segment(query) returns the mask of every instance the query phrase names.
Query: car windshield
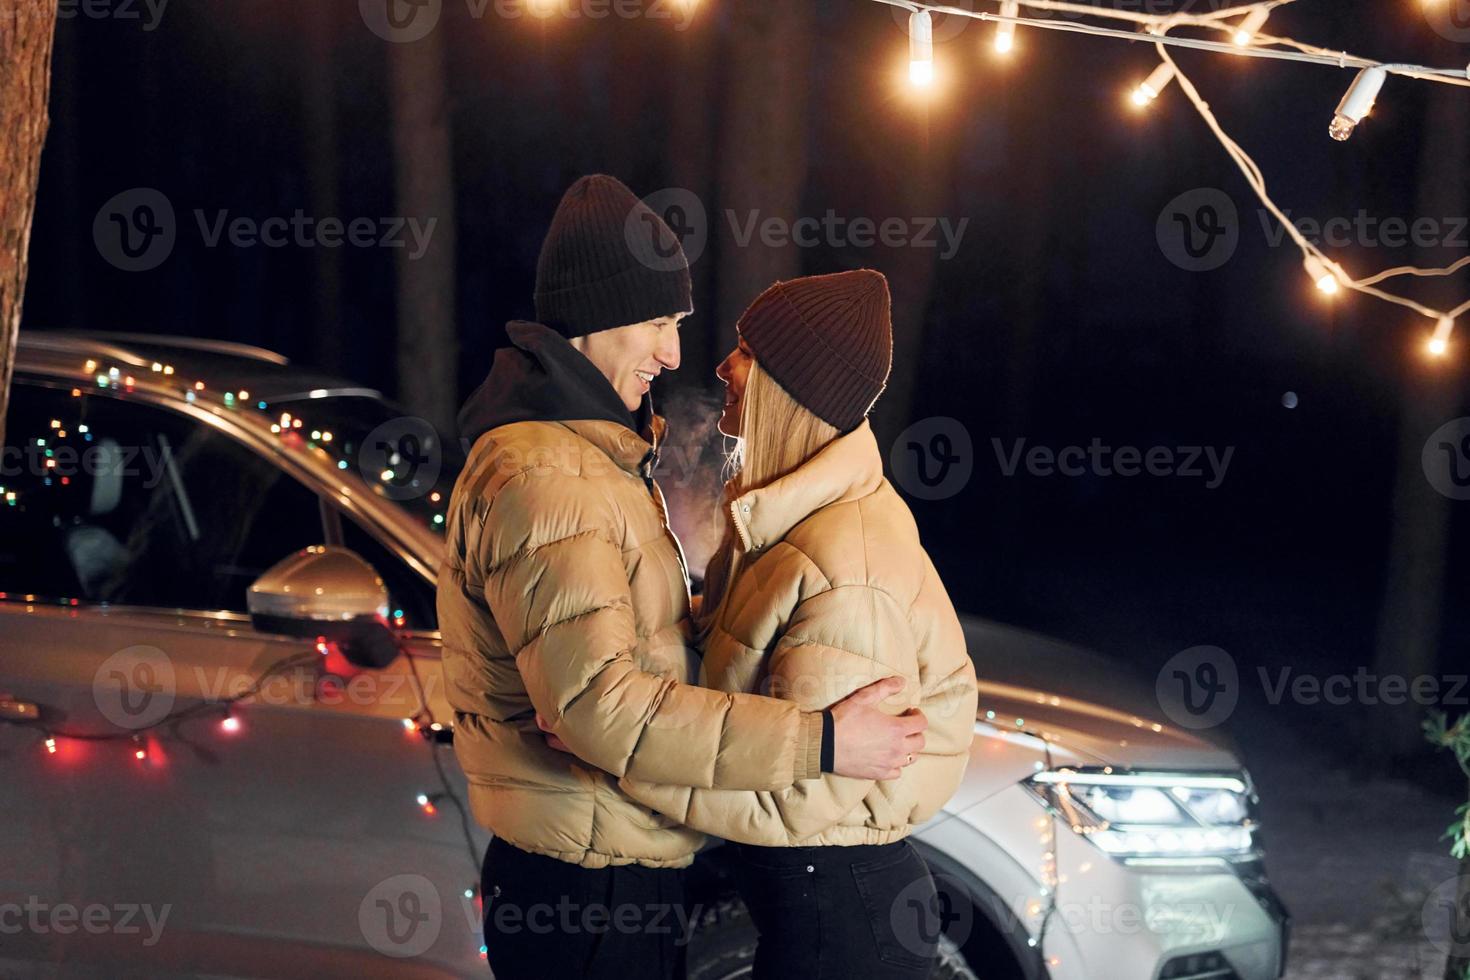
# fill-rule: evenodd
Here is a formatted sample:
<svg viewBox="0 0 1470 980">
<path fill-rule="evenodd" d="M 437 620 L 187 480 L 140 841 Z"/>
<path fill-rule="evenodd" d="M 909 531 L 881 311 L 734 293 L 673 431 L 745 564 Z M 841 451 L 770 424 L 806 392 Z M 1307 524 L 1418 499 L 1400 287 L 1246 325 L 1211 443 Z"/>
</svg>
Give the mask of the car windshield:
<svg viewBox="0 0 1470 980">
<path fill-rule="evenodd" d="M 443 438 L 430 423 L 379 397 L 323 394 L 258 404 L 272 419 L 272 427 L 287 443 L 320 448 L 336 458 L 339 469 L 356 469 L 380 496 L 396 501 L 407 513 L 436 532 L 442 533 L 451 490 L 465 462 L 465 454 L 455 442 Z"/>
</svg>

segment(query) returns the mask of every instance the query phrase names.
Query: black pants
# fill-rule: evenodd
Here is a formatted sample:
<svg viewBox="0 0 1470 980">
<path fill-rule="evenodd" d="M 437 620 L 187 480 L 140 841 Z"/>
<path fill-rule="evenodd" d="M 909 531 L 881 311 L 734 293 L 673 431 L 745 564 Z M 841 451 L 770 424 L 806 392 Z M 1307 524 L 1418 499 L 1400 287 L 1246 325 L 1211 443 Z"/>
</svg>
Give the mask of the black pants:
<svg viewBox="0 0 1470 980">
<path fill-rule="evenodd" d="M 798 976 L 806 980 L 920 980 L 929 976 L 935 955 L 939 926 L 936 889 L 922 856 L 906 841 L 886 845 L 773 848 L 732 845 L 740 858 L 736 863 L 737 884 L 759 933 L 754 969 L 755 980 L 784 980 Z"/>
<path fill-rule="evenodd" d="M 487 958 L 496 980 L 571 980 L 578 978 L 649 978 L 653 980 L 684 980 L 690 924 L 684 896 L 683 869 L 653 869 L 632 865 L 589 869 L 521 850 L 496 838 L 487 849 L 481 876 Z"/>
</svg>

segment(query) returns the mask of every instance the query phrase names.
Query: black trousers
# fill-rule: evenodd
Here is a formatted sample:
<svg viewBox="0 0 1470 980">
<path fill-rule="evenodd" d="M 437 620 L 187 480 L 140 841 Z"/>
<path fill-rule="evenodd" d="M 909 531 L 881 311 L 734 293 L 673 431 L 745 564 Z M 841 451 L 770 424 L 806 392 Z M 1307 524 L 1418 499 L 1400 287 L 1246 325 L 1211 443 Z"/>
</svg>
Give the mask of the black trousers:
<svg viewBox="0 0 1470 980">
<path fill-rule="evenodd" d="M 681 869 L 654 869 L 631 865 L 590 869 L 521 850 L 497 838 L 487 848 L 481 875 L 487 959 L 496 980 L 569 980 L 580 978 L 649 978 L 653 980 L 684 980 L 686 969 L 686 952 L 692 926 L 685 903 L 685 872 Z"/>
<path fill-rule="evenodd" d="M 931 973 L 940 927 L 937 893 L 927 865 L 912 844 L 905 841 L 885 845 L 772 848 L 732 845 L 738 855 L 735 872 L 738 887 L 759 933 L 754 969 L 754 980 L 870 980 L 923 980 Z"/>
</svg>

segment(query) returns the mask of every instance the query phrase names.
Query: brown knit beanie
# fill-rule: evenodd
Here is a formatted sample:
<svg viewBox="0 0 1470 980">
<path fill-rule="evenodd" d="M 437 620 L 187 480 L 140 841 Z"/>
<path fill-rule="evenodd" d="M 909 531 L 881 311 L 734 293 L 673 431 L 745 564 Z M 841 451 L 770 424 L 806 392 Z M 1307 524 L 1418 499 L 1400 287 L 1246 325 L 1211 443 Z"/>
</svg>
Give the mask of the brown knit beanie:
<svg viewBox="0 0 1470 980">
<path fill-rule="evenodd" d="M 564 193 L 539 254 L 534 297 L 537 321 L 570 338 L 692 310 L 690 273 L 679 239 L 658 214 L 646 206 L 620 180 L 603 174 L 581 177 Z"/>
<path fill-rule="evenodd" d="M 743 314 L 736 326 L 763 370 L 776 380 L 797 402 L 845 434 L 859 425 L 884 389 L 892 364 L 891 302 L 886 278 L 879 272 L 865 269 L 777 282 L 760 295 Z"/>
</svg>

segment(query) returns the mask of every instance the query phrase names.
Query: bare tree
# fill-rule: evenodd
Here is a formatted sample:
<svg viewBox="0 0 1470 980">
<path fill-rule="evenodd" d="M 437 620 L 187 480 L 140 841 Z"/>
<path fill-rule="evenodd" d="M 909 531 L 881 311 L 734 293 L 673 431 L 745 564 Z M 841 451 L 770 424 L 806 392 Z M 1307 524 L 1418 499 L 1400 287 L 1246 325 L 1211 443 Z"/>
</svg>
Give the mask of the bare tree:
<svg viewBox="0 0 1470 980">
<path fill-rule="evenodd" d="M 0 440 L 3 436 L 28 267 L 28 252 L 36 198 L 41 152 L 49 122 L 47 111 L 58 0 L 12 0 L 0 9 L 0 64 L 7 66 L 0 74 L 0 131 L 6 135 L 0 146 Z"/>
<path fill-rule="evenodd" d="M 1431 487 L 1422 469 L 1421 456 L 1426 438 L 1457 412 L 1464 377 L 1452 358 L 1436 365 L 1412 358 L 1402 381 L 1400 397 L 1399 448 L 1392 507 L 1392 522 L 1385 592 L 1379 618 L 1374 669 L 1381 676 L 1417 677 L 1435 673 L 1442 621 L 1450 512 L 1448 499 Z M 1463 97 L 1453 90 L 1433 93 L 1423 140 L 1416 212 L 1422 215 L 1464 215 L 1467 204 L 1465 181 L 1470 110 Z M 1370 743 L 1381 764 L 1404 758 L 1423 748 L 1418 704 L 1381 706 L 1376 713 L 1377 730 Z M 1457 257 L 1442 247 L 1422 250 L 1417 258 L 1421 265 L 1445 265 Z"/>
<path fill-rule="evenodd" d="M 339 35 L 338 18 L 339 7 L 329 3 L 314 2 L 300 5 L 306 54 L 302 61 L 301 103 L 305 125 L 305 163 L 313 214 L 333 216 L 342 214 L 339 172 L 340 148 L 336 85 L 340 66 L 334 54 Z M 310 326 L 313 359 L 320 368 L 339 374 L 344 373 L 344 343 L 347 327 L 342 322 L 342 249 L 314 249 L 313 291 Z"/>
<path fill-rule="evenodd" d="M 452 432 L 457 400 L 456 239 L 452 157 L 445 44 L 446 28 L 442 26 L 416 42 L 390 44 L 389 58 L 397 206 L 400 217 L 435 223 L 423 255 L 413 255 L 412 246 L 395 251 L 397 274 L 397 372 L 399 401 L 425 417 L 442 432 Z"/>
<path fill-rule="evenodd" d="M 741 223 L 757 213 L 760 220 L 773 215 L 790 221 L 797 215 L 806 178 L 807 100 L 810 86 L 806 75 L 812 38 L 812 4 L 741 3 L 730 8 L 722 130 L 720 134 L 719 211 L 732 211 Z M 720 246 L 716 310 L 721 347 L 734 346 L 734 324 L 746 305 L 775 280 L 792 278 L 802 273 L 798 246 L 764 247 L 755 233 L 743 245 L 731 236 L 714 240 L 720 224 L 709 209 L 711 246 Z"/>
</svg>

